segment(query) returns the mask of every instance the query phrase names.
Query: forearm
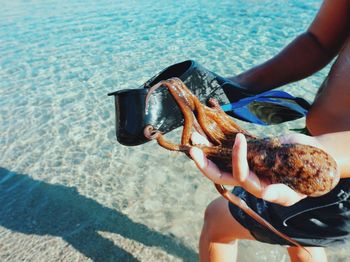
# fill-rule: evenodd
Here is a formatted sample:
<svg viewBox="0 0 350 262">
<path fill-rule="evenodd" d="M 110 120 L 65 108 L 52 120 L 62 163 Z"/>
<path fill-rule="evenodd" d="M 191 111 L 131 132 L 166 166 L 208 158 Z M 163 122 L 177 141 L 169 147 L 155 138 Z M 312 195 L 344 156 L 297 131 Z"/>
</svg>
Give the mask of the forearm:
<svg viewBox="0 0 350 262">
<path fill-rule="evenodd" d="M 314 73 L 327 65 L 336 54 L 338 50 L 333 50 L 325 48 L 322 45 L 312 33 L 308 32 L 298 37 L 281 51 L 278 55 L 266 62 L 243 73 L 233 78 L 233 80 L 248 88 L 250 90 L 258 93 L 278 87 L 282 85 L 302 79 Z"/>
<path fill-rule="evenodd" d="M 331 154 L 335 159 L 338 165 L 340 172 L 342 178 L 350 177 L 350 131 L 346 131 L 342 132 L 326 134 L 319 136 L 314 137 L 324 150 Z"/>
</svg>

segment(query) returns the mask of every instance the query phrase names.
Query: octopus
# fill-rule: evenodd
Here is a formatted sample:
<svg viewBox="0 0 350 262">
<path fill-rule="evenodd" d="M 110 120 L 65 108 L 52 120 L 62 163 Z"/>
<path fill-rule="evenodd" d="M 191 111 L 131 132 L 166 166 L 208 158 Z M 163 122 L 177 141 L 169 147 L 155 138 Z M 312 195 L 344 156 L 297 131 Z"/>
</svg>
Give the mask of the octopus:
<svg viewBox="0 0 350 262">
<path fill-rule="evenodd" d="M 151 140 L 156 140 L 161 147 L 173 151 L 183 152 L 190 157 L 189 152 L 192 147 L 199 147 L 209 160 L 213 161 L 222 171 L 232 172 L 232 149 L 235 138 L 238 133 L 245 135 L 247 142 L 247 159 L 249 167 L 259 177 L 273 183 L 283 183 L 300 193 L 311 197 L 320 196 L 327 193 L 333 189 L 339 181 L 340 177 L 336 162 L 329 154 L 319 148 L 302 144 L 284 144 L 277 137 L 265 138 L 260 138 L 253 135 L 236 124 L 233 119 L 222 110 L 217 100 L 210 98 L 208 102 L 209 106 L 202 104 L 199 100 L 185 85 L 179 78 L 172 78 L 160 82 L 151 88 L 146 98 L 146 108 L 151 94 L 158 88 L 167 88 L 179 107 L 184 117 L 183 129 L 180 144 L 176 144 L 165 139 L 164 134 L 150 125 L 144 128 L 144 136 Z M 245 201 L 236 196 L 219 183 L 214 185 L 221 195 L 229 201 L 240 208 L 259 223 L 267 228 L 293 245 L 301 247 L 299 243 L 276 229 L 247 205 Z M 206 137 L 210 141 L 210 146 L 202 145 L 192 145 L 191 136 L 194 130 Z"/>
</svg>

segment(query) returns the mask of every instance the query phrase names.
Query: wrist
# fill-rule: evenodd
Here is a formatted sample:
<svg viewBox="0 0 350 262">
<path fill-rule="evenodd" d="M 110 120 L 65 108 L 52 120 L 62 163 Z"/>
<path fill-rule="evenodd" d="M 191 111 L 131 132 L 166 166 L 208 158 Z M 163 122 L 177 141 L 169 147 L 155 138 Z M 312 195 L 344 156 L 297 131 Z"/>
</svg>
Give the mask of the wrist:
<svg viewBox="0 0 350 262">
<path fill-rule="evenodd" d="M 254 73 L 253 75 L 251 71 L 254 69 L 251 69 L 247 71 L 230 78 L 229 79 L 236 83 L 237 83 L 243 87 L 248 90 L 254 89 L 254 86 L 256 86 L 256 80 L 253 80 L 257 77 L 254 77 Z"/>
<path fill-rule="evenodd" d="M 255 67 L 235 76 L 230 78 L 233 81 L 237 83 L 243 87 L 247 90 L 254 93 L 259 93 L 272 89 L 270 85 L 267 83 L 266 79 L 266 75 L 271 75 L 266 72 L 266 68 L 262 65 Z"/>
</svg>

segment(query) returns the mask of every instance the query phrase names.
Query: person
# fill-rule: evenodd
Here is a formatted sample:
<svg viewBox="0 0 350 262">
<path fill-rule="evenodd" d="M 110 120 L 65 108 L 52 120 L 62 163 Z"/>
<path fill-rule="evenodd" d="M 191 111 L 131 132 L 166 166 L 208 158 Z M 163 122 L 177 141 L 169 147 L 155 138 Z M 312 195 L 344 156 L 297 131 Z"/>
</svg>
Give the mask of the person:
<svg viewBox="0 0 350 262">
<path fill-rule="evenodd" d="M 257 93 L 279 87 L 285 84 L 305 78 L 322 69 L 337 56 L 326 79 L 321 86 L 306 118 L 306 126 L 310 135 L 294 134 L 282 136 L 281 141 L 285 143 L 300 143 L 316 146 L 328 152 L 337 162 L 341 178 L 338 186 L 326 195 L 318 197 L 306 197 L 281 184 L 263 184 L 249 169 L 246 158 L 247 145 L 244 135 L 237 135 L 233 149 L 233 174 L 224 173 L 202 154 L 199 149 L 193 148 L 190 153 L 197 166 L 205 176 L 216 183 L 235 186 L 234 193 L 244 198 L 249 205 L 277 228 L 301 243 L 305 249 L 289 245 L 288 251 L 291 261 L 328 261 L 323 247 L 340 243 L 350 238 L 350 168 L 350 119 L 349 115 L 350 101 L 350 1 L 346 0 L 324 0 L 315 18 L 305 33 L 300 35 L 272 59 L 232 78 L 246 88 Z M 237 208 L 228 203 L 224 198 L 220 197 L 209 204 L 205 212 L 199 247 L 199 261 L 234 261 L 237 257 L 237 240 L 242 239 L 257 240 L 274 244 L 288 245 L 268 231 L 263 229 Z M 206 139 L 195 133 L 192 138 L 193 143 L 208 143 Z"/>
</svg>

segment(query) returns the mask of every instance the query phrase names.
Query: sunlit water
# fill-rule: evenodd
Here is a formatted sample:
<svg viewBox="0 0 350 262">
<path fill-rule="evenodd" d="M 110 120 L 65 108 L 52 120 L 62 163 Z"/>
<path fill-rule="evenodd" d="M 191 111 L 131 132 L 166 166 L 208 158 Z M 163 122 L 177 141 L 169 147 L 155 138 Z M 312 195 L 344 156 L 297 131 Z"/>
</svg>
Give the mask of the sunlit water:
<svg viewBox="0 0 350 262">
<path fill-rule="evenodd" d="M 153 75 L 168 65 L 188 59 L 194 59 L 206 67 L 222 75 L 233 75 L 270 58 L 298 34 L 304 31 L 317 11 L 320 1 L 274 1 L 270 0 L 258 1 L 230 0 L 218 1 L 157 1 L 153 0 L 135 1 L 1 1 L 0 17 L 0 261 L 82 261 L 91 259 L 97 261 L 196 261 L 198 240 L 204 208 L 217 195 L 210 182 L 206 180 L 186 157 L 163 150 L 152 143 L 137 147 L 129 148 L 119 145 L 115 140 L 113 99 L 107 96 L 108 92 L 128 88 L 136 88 Z M 238 261 L 288 261 L 284 248 L 242 241 Z M 283 88 L 293 94 L 302 96 L 311 101 L 326 72 L 326 70 L 308 79 Z M 276 134 L 287 132 L 290 127 L 303 127 L 304 119 L 286 124 L 267 128 L 243 125 L 256 134 Z M 346 261 L 345 247 L 328 250 L 330 261 Z"/>
</svg>

